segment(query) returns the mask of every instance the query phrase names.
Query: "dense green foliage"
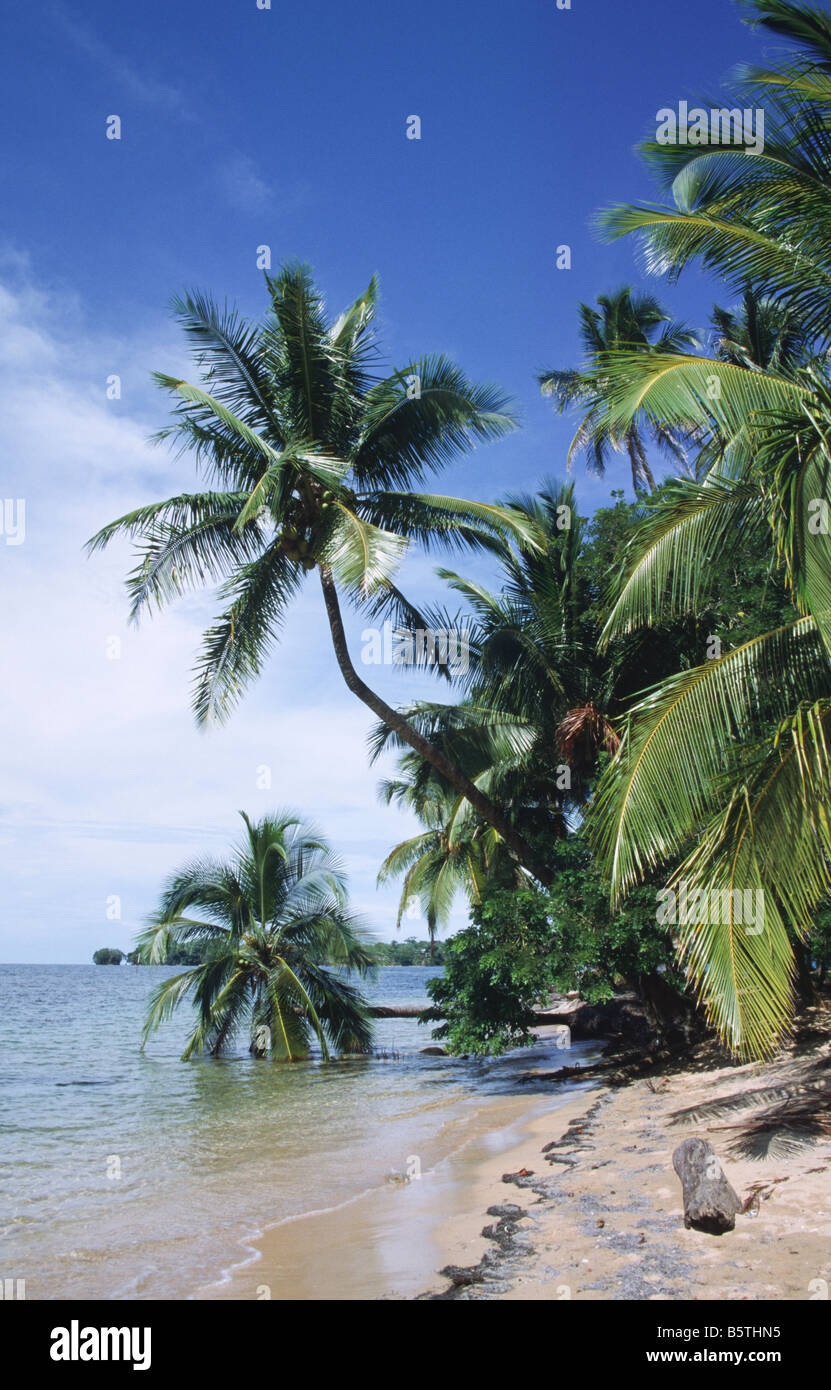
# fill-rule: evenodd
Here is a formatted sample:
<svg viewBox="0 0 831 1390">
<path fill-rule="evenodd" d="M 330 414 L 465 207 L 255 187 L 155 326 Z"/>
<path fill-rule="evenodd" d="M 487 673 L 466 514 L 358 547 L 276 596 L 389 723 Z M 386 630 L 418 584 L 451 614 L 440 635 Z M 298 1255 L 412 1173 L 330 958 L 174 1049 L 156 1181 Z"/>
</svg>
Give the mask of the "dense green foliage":
<svg viewBox="0 0 831 1390">
<path fill-rule="evenodd" d="M 826 903 L 817 912 L 815 921 L 808 937 L 808 943 L 810 960 L 819 972 L 819 984 L 824 984 L 831 969 L 831 904 Z"/>
<path fill-rule="evenodd" d="M 557 844 L 554 858 L 555 877 L 553 886 L 544 894 L 551 927 L 549 954 L 552 984 L 560 993 L 578 989 L 582 997 L 593 1004 L 610 999 L 622 981 L 632 986 L 660 971 L 680 985 L 680 979 L 674 974 L 672 941 L 666 927 L 657 922 L 655 885 L 645 885 L 633 891 L 617 911 L 611 910 L 608 880 L 603 880 L 584 837 L 578 835 Z"/>
<path fill-rule="evenodd" d="M 120 965 L 125 958 L 125 953 L 117 948 L 100 948 L 93 954 L 93 962 L 97 965 Z"/>
<path fill-rule="evenodd" d="M 442 1031 L 452 1051 L 500 1048 L 525 1035 L 538 991 L 577 989 L 592 1003 L 609 997 L 621 982 L 647 994 L 659 968 L 665 985 L 683 989 L 669 936 L 656 926 L 656 895 L 667 874 L 656 872 L 611 911 L 609 880 L 603 878 L 584 838 L 574 835 L 608 755 L 600 742 L 608 722 L 620 722 L 643 687 L 699 665 L 715 642 L 729 648 L 795 616 L 782 576 L 773 571 L 763 536 L 748 537 L 740 575 L 730 554 L 712 556 L 706 600 L 695 615 L 667 619 L 647 632 L 624 634 L 605 650 L 598 650 L 609 583 L 644 522 L 644 504 L 624 502 L 619 492 L 587 522 L 576 511 L 572 490 L 550 486 L 522 504 L 528 516 L 556 518 L 558 506 L 568 505 L 571 523 L 567 540 L 552 525 L 546 568 L 534 553 L 507 556 L 501 594 L 494 598 L 476 586 L 471 648 L 477 666 L 460 706 L 422 706 L 409 717 L 430 720 L 434 741 L 445 739 L 453 757 L 499 790 L 550 872 L 550 889 L 540 895 L 529 878 L 520 894 L 499 891 L 511 886 L 510 859 L 472 853 L 487 832 L 462 801 L 444 791 L 430 768 L 408 751 L 401 757 L 399 779 L 382 784 L 383 795 L 418 811 L 428 826 L 442 807 L 449 821 L 401 844 L 387 859 L 386 869 L 449 863 L 451 869 L 426 881 L 444 889 L 446 913 L 454 892 L 464 889 L 474 909 L 474 927 L 454 941 L 436 1003 L 451 1011 L 452 1023 Z M 540 924 L 536 952 L 513 963 L 517 904 L 549 924 L 547 939 Z M 401 907 L 420 880 L 406 872 Z M 453 586 L 469 597 L 474 589 L 453 576 Z M 463 723 L 468 706 L 473 710 L 474 729 Z M 378 748 L 395 740 L 379 730 Z M 552 595 L 549 574 L 554 567 L 558 582 Z M 656 488 L 658 504 L 669 488 Z M 493 975 L 500 985 L 484 988 Z"/>
<path fill-rule="evenodd" d="M 535 1008 L 553 982 L 550 960 L 551 927 L 545 894 L 541 891 L 509 892 L 501 889 L 471 910 L 471 925 L 455 935 L 445 944 L 445 976 L 428 981 L 427 988 L 433 1002 L 422 1021 L 442 1020 L 432 1033 L 435 1038 L 445 1040 L 450 1053 L 499 1055 L 507 1049 L 528 1044 Z"/>
<path fill-rule="evenodd" d="M 668 983 L 681 984 L 674 970 L 672 942 L 666 928 L 657 923 L 655 887 L 637 888 L 619 911 L 611 912 L 608 883 L 602 880 L 583 837 L 577 836 L 558 841 L 552 852 L 554 880 L 549 890 L 533 885 L 519 892 L 496 888 L 471 910 L 472 925 L 446 943 L 444 977 L 427 983 L 433 1004 L 432 1019 L 445 1016 L 435 1033 L 452 1052 L 498 1054 L 511 1047 L 528 1045 L 535 1011 L 546 1004 L 549 994 L 578 991 L 583 999 L 595 1004 L 610 999 L 622 982 L 636 989 L 640 981 L 661 972 Z"/>
<path fill-rule="evenodd" d="M 378 966 L 415 966 L 442 965 L 445 957 L 445 947 L 442 943 L 420 940 L 413 936 L 400 941 L 382 942 L 373 942 L 368 949 L 374 964 Z"/>
</svg>

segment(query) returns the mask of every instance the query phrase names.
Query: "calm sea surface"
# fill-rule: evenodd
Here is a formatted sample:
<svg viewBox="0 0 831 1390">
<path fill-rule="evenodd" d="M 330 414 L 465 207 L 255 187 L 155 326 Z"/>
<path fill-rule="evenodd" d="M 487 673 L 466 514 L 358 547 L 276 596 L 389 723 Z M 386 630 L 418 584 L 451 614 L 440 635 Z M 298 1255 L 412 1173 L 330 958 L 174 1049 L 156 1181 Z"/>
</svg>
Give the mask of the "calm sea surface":
<svg viewBox="0 0 831 1390">
<path fill-rule="evenodd" d="M 251 1058 L 244 1047 L 223 1059 L 178 1060 L 192 1018 L 186 1008 L 140 1053 L 138 1043 L 148 995 L 158 979 L 178 971 L 168 967 L 0 965 L 0 1278 L 25 1278 L 27 1298 L 183 1298 L 239 1261 L 246 1243 L 276 1221 L 337 1206 L 406 1172 L 411 1154 L 426 1166 L 454 1151 L 497 1098 L 528 1093 L 529 1105 L 556 1086 L 519 1087 L 518 1075 L 561 1065 L 565 1057 L 547 1042 L 490 1063 L 424 1056 L 419 1050 L 431 1044 L 429 1029 L 411 1020 L 378 1020 L 376 1042 L 380 1056 L 322 1066 L 313 1060 L 288 1066 Z M 425 984 L 436 968 L 384 968 L 366 992 L 376 1003 L 427 1004 Z M 568 1060 L 589 1049 L 576 1044 Z"/>
</svg>

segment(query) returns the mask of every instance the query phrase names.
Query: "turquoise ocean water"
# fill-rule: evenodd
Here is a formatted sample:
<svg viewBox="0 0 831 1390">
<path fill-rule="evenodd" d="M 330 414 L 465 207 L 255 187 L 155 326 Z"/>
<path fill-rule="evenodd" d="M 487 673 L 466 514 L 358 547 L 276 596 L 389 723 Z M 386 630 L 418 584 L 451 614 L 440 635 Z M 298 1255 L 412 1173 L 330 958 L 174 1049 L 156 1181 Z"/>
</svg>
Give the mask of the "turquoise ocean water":
<svg viewBox="0 0 831 1390">
<path fill-rule="evenodd" d="M 179 1298 L 220 1277 L 265 1226 L 312 1211 L 324 1211 L 389 1182 L 415 1153 L 426 1166 L 453 1152 L 499 1097 L 527 1096 L 529 1106 L 564 1089 L 551 1083 L 520 1084 L 520 1076 L 562 1065 L 565 1056 L 548 1042 L 488 1063 L 424 1056 L 430 1031 L 413 1020 L 378 1020 L 375 1056 L 322 1066 L 315 1060 L 288 1066 L 251 1058 L 243 1046 L 224 1059 L 178 1060 L 191 1018 L 185 1009 L 140 1053 L 140 1033 L 148 992 L 169 967 L 0 965 L 0 1278 L 25 1278 L 27 1298 Z M 380 1004 L 425 1004 L 429 968 L 382 969 L 367 993 Z M 577 1045 L 568 1060 L 588 1050 Z"/>
</svg>

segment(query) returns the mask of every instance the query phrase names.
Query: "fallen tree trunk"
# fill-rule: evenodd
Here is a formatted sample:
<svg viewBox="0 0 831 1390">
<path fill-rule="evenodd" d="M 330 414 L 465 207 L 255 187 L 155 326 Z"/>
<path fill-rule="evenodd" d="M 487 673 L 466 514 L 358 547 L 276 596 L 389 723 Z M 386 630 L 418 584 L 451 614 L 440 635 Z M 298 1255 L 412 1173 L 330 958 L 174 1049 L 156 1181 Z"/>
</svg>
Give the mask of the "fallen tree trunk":
<svg viewBox="0 0 831 1390">
<path fill-rule="evenodd" d="M 711 1144 L 699 1138 L 687 1138 L 673 1152 L 673 1166 L 682 1183 L 685 1226 L 717 1235 L 735 1228 L 735 1215 L 741 1210 L 741 1202 L 725 1175 L 720 1162 Z"/>
<path fill-rule="evenodd" d="M 424 1008 L 408 1006 L 370 1006 L 366 1009 L 370 1017 L 379 1018 L 418 1018 L 425 1012 Z"/>
</svg>

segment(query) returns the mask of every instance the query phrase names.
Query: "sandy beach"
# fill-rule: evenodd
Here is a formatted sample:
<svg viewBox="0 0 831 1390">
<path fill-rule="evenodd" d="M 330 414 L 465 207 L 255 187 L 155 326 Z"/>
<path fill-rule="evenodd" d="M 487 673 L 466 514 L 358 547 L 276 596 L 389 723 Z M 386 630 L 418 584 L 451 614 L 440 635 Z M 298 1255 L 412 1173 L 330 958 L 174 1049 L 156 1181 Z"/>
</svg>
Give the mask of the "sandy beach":
<svg viewBox="0 0 831 1390">
<path fill-rule="evenodd" d="M 471 1213 L 447 1220 L 440 1232 L 448 1277 L 438 1277 L 426 1296 L 450 1298 L 552 1299 L 787 1300 L 827 1299 L 831 1278 L 831 1132 L 797 1144 L 782 1129 L 765 1157 L 748 1157 L 746 1128 L 772 1107 L 818 1094 L 827 1098 L 831 1048 L 825 1043 L 788 1049 L 770 1063 L 678 1070 L 614 1087 L 602 1086 L 551 1117 L 536 1120 L 527 1139 L 478 1171 L 471 1191 Z M 680 1183 L 672 1167 L 672 1150 L 691 1135 L 712 1143 L 736 1192 L 749 1209 L 737 1217 L 735 1230 L 719 1237 L 684 1228 Z"/>
<path fill-rule="evenodd" d="M 825 1298 L 831 1279 L 831 1133 L 804 1136 L 798 1120 L 769 1138 L 748 1138 L 747 1128 L 772 1107 L 826 1093 L 831 1046 L 814 1038 L 795 1042 L 769 1063 L 738 1066 L 702 1055 L 637 1078 L 595 1067 L 596 1082 L 573 1094 L 562 1092 L 530 1105 L 516 1098 L 491 1104 L 486 1115 L 491 1129 L 472 1133 L 417 1180 L 391 1180 L 383 1191 L 371 1190 L 338 1210 L 313 1214 L 268 1230 L 222 1283 L 198 1291 L 199 1298 L 610 1300 L 804 1300 Z M 691 1135 L 711 1141 L 747 1210 L 737 1217 L 735 1230 L 719 1237 L 684 1228 L 680 1183 L 671 1165 L 674 1147 Z M 748 1145 L 767 1150 L 765 1156 L 750 1156 Z"/>
</svg>

